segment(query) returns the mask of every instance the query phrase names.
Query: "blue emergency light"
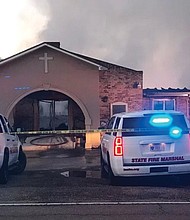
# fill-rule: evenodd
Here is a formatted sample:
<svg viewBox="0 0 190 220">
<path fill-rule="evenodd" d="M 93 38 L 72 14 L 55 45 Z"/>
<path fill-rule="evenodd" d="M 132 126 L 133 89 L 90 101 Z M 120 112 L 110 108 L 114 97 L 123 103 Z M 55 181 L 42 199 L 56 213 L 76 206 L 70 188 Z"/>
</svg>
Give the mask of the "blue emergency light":
<svg viewBox="0 0 190 220">
<path fill-rule="evenodd" d="M 176 126 L 177 127 L 173 127 L 171 128 L 169 133 L 170 137 L 175 138 L 176 138 L 176 139 L 181 137 L 182 135 L 182 129 L 181 128 Z"/>
<path fill-rule="evenodd" d="M 170 115 L 166 114 L 157 114 L 153 115 L 150 119 L 149 123 L 153 126 L 156 127 L 167 127 L 171 125 L 173 120 L 173 119 Z"/>
</svg>

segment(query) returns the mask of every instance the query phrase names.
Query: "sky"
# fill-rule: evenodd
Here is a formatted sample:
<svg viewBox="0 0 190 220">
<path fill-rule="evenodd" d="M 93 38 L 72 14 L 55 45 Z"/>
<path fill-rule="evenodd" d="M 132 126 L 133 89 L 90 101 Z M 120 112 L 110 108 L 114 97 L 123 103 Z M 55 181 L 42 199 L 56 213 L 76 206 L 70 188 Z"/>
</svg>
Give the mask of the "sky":
<svg viewBox="0 0 190 220">
<path fill-rule="evenodd" d="M 0 58 L 3 59 L 36 45 L 45 41 L 59 41 L 62 48 L 120 65 L 137 70 L 142 70 L 144 75 L 144 88 L 181 88 L 186 87 L 190 89 L 190 0 L 0 0 L 0 17 L 1 21 L 0 44 Z"/>
</svg>

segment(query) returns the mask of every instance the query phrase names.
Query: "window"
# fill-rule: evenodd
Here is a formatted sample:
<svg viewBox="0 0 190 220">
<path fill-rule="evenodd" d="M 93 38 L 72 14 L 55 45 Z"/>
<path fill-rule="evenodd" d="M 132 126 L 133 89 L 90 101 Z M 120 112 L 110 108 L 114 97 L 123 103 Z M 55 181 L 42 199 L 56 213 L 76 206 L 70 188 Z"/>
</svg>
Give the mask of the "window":
<svg viewBox="0 0 190 220">
<path fill-rule="evenodd" d="M 115 117 L 112 117 L 109 121 L 107 127 L 107 129 L 112 129 L 113 128 L 114 120 L 115 122 Z"/>
<path fill-rule="evenodd" d="M 128 111 L 127 104 L 123 102 L 117 102 L 112 104 L 111 105 L 111 116 L 115 114 L 123 112 L 127 112 Z"/>
<path fill-rule="evenodd" d="M 148 135 L 146 136 L 155 135 L 164 135 L 169 134 L 169 130 L 173 127 L 178 127 L 182 129 L 183 133 L 189 133 L 189 132 L 186 121 L 183 115 L 171 115 L 172 119 L 172 124 L 168 126 L 163 126 L 159 127 L 153 126 L 152 125 L 150 122 L 151 116 L 153 116 L 152 114 L 148 115 L 148 114 L 143 117 L 136 117 L 128 118 L 124 118 L 123 121 L 122 129 L 131 129 L 131 131 L 129 132 L 122 132 L 122 135 L 125 136 L 131 136 Z"/>
<path fill-rule="evenodd" d="M 114 127 L 114 129 L 118 129 L 121 117 L 120 119 L 119 116 L 116 120 Z M 117 132 L 113 132 L 113 135 L 116 136 L 117 134 Z"/>
<path fill-rule="evenodd" d="M 117 118 L 114 126 L 114 129 L 118 129 L 120 121 L 121 118 Z"/>
<path fill-rule="evenodd" d="M 115 121 L 115 117 L 112 117 L 109 121 L 106 127 L 108 129 L 113 129 L 113 125 Z M 106 132 L 106 134 L 111 135 L 111 132 Z"/>
<path fill-rule="evenodd" d="M 46 100 L 40 100 L 39 104 L 40 110 L 40 130 L 53 130 L 51 129 L 61 130 L 68 129 L 68 103 L 67 99 L 66 101 Z"/>
<path fill-rule="evenodd" d="M 6 123 L 9 130 L 9 132 L 13 132 L 14 130 L 13 129 L 6 118 L 4 116 L 4 119 Z"/>
<path fill-rule="evenodd" d="M 8 129 L 7 128 L 6 123 L 3 117 L 0 115 L 0 120 L 1 122 L 5 133 L 8 133 Z"/>
<path fill-rule="evenodd" d="M 175 100 L 173 99 L 154 99 L 153 102 L 153 110 L 175 110 Z"/>
</svg>

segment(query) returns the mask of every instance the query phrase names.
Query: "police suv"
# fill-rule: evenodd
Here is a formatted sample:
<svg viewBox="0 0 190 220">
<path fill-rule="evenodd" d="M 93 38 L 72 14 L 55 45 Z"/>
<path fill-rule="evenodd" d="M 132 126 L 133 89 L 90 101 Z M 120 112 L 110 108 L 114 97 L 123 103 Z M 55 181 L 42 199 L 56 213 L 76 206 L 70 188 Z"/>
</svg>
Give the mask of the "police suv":
<svg viewBox="0 0 190 220">
<path fill-rule="evenodd" d="M 129 113 L 122 113 L 114 115 L 109 121 L 106 127 L 106 131 L 102 137 L 101 144 L 101 177 L 108 177 L 110 184 L 117 184 L 117 177 L 151 176 L 162 175 L 187 174 L 190 173 L 190 148 L 189 123 L 183 113 L 174 111 L 156 111 L 144 111 Z"/>
<path fill-rule="evenodd" d="M 6 184 L 8 180 L 8 175 L 10 172 L 14 174 L 19 174 L 23 172 L 26 166 L 26 156 L 22 149 L 22 146 L 20 141 L 19 140 L 18 136 L 12 133 L 13 131 L 6 118 L 2 115 L 0 115 L 0 184 Z"/>
</svg>

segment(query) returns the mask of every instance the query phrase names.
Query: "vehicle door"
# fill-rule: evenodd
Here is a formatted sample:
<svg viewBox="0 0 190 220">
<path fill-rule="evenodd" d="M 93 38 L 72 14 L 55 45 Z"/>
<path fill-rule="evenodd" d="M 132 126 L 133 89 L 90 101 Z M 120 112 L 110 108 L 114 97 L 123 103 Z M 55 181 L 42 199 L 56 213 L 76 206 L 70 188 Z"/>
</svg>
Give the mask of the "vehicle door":
<svg viewBox="0 0 190 220">
<path fill-rule="evenodd" d="M 17 135 L 12 134 L 11 132 L 13 131 L 10 125 L 5 117 L 1 116 L 0 115 L 3 124 L 4 132 L 6 143 L 6 145 L 9 149 L 9 165 L 10 165 L 16 162 L 17 161 L 18 153 L 18 139 Z"/>
<path fill-rule="evenodd" d="M 107 152 L 109 151 L 109 147 L 112 145 L 113 139 L 112 141 L 113 137 L 113 133 L 112 131 L 109 131 L 105 132 L 105 133 L 102 138 L 101 145 L 102 155 L 104 160 L 107 161 Z M 110 130 L 114 128 L 115 118 L 117 117 L 113 116 L 108 122 L 107 127 L 106 125 L 106 129 Z"/>
</svg>

